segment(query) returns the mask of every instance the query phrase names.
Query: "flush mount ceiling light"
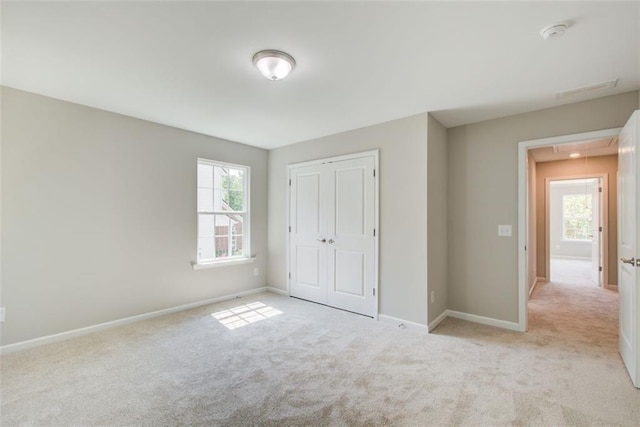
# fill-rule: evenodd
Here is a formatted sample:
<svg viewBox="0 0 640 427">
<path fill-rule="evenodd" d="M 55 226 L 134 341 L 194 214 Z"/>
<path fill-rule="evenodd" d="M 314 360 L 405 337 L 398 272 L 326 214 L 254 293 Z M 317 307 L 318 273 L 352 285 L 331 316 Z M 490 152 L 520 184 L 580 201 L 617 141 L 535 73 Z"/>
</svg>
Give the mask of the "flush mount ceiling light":
<svg viewBox="0 0 640 427">
<path fill-rule="evenodd" d="M 558 23 L 560 24 L 555 24 L 544 28 L 540 31 L 540 35 L 546 40 L 564 35 L 569 26 L 564 23 Z"/>
<path fill-rule="evenodd" d="M 569 157 L 572 158 L 576 158 L 580 156 L 580 153 L 576 152 L 574 152 L 570 154 Z"/>
<path fill-rule="evenodd" d="M 284 52 L 276 50 L 264 50 L 256 53 L 253 57 L 253 62 L 254 64 L 265 78 L 275 81 L 285 78 L 295 67 L 296 63 L 292 56 Z"/>
</svg>

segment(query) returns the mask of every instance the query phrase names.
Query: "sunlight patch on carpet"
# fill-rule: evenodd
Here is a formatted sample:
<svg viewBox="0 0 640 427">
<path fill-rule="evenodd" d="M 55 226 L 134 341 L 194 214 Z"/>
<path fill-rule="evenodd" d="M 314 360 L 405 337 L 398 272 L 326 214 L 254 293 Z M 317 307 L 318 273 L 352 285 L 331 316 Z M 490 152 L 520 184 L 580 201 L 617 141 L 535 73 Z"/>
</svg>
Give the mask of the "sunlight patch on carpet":
<svg viewBox="0 0 640 427">
<path fill-rule="evenodd" d="M 211 314 L 211 316 L 218 320 L 224 326 L 231 330 L 238 328 L 281 314 L 282 312 L 261 302 L 255 302 L 248 304 L 239 306 Z"/>
</svg>

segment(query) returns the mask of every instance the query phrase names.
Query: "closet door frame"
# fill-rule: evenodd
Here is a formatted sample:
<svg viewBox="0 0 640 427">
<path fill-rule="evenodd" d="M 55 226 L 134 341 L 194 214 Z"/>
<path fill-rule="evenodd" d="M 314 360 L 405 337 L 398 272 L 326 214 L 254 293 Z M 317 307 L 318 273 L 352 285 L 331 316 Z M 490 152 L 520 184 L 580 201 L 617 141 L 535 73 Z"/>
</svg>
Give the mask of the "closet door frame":
<svg viewBox="0 0 640 427">
<path fill-rule="evenodd" d="M 367 157 L 373 157 L 374 163 L 374 227 L 375 231 L 374 240 L 374 278 L 375 302 L 374 319 L 378 320 L 379 308 L 379 237 L 380 233 L 379 212 L 379 184 L 380 180 L 379 155 L 379 149 L 355 153 L 327 158 L 317 159 L 288 165 L 286 189 L 287 195 L 286 199 L 287 203 L 286 209 L 287 215 L 287 234 L 286 269 L 287 287 L 286 291 L 287 295 L 291 296 L 290 285 L 291 287 L 291 237 L 290 233 L 291 227 L 291 169 L 307 166 L 317 165 L 340 161 L 349 160 Z"/>
</svg>

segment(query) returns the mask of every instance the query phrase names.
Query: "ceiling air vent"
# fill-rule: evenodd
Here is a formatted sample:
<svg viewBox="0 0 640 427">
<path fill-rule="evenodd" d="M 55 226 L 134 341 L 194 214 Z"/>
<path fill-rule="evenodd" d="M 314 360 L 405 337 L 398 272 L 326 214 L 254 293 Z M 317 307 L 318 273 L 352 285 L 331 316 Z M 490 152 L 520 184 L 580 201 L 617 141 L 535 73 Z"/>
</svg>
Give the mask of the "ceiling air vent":
<svg viewBox="0 0 640 427">
<path fill-rule="evenodd" d="M 557 145 L 553 145 L 553 152 L 558 153 L 586 152 L 597 150 L 604 150 L 616 146 L 617 142 L 617 138 L 606 138 L 586 141 L 582 142 Z"/>
<path fill-rule="evenodd" d="M 616 87 L 618 79 L 613 80 L 596 84 L 577 88 L 559 92 L 556 93 L 556 98 L 562 98 L 573 97 L 581 95 L 598 91 L 602 91 Z"/>
</svg>

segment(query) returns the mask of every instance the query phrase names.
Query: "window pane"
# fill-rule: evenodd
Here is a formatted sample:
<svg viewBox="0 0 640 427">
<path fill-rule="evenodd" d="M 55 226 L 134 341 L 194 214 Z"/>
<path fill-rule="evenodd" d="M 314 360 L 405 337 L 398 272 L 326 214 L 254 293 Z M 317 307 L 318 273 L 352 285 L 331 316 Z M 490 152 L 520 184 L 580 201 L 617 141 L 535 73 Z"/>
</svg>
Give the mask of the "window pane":
<svg viewBox="0 0 640 427">
<path fill-rule="evenodd" d="M 209 260 L 214 258 L 214 241 L 213 237 L 202 237 L 198 239 L 198 261 L 205 260 Z"/>
<path fill-rule="evenodd" d="M 198 208 L 197 206 L 199 212 L 213 212 L 214 206 L 213 193 L 211 189 L 205 188 L 198 188 L 197 193 L 197 200 Z"/>
<path fill-rule="evenodd" d="M 216 257 L 227 257 L 229 254 L 229 231 L 230 223 L 228 215 L 215 215 L 215 233 L 216 237 L 215 242 L 215 251 Z"/>
<path fill-rule="evenodd" d="M 214 216 L 206 214 L 198 214 L 198 237 L 207 237 L 214 238 Z"/>
<path fill-rule="evenodd" d="M 216 258 L 222 258 L 227 257 L 229 256 L 228 249 L 228 245 L 229 241 L 228 236 L 217 236 L 215 239 L 215 252 Z"/>
<path fill-rule="evenodd" d="M 243 194 L 241 191 L 237 191 L 229 190 L 229 196 L 228 201 L 229 209 L 235 211 L 244 211 L 244 205 Z"/>
<path fill-rule="evenodd" d="M 230 184 L 230 190 L 243 191 L 244 189 L 244 170 L 238 169 L 233 169 L 233 168 L 229 170 Z"/>
<path fill-rule="evenodd" d="M 592 240 L 593 217 L 592 214 L 592 194 L 570 194 L 563 196 L 563 238 L 571 240 Z"/>
<path fill-rule="evenodd" d="M 232 234 L 244 234 L 243 231 L 243 219 L 241 215 L 230 215 L 230 219 L 231 223 L 230 224 L 232 228 Z"/>
<path fill-rule="evenodd" d="M 243 218 L 238 215 L 233 215 L 230 219 L 231 230 L 232 236 L 232 244 L 231 251 L 234 256 L 243 254 Z"/>
<path fill-rule="evenodd" d="M 232 238 L 232 255 L 235 256 L 239 256 L 243 255 L 243 235 L 233 235 Z"/>
<path fill-rule="evenodd" d="M 214 188 L 228 188 L 226 184 L 228 180 L 228 169 L 220 166 L 214 166 Z"/>
<path fill-rule="evenodd" d="M 204 164 L 198 164 L 197 186 L 203 188 L 213 188 L 213 166 Z"/>
<path fill-rule="evenodd" d="M 237 211 L 242 211 L 244 208 L 244 170 L 230 168 L 226 180 L 224 187 L 229 190 L 227 201 L 230 210 Z"/>
<path fill-rule="evenodd" d="M 229 210 L 226 201 L 228 197 L 227 190 L 221 189 L 213 189 L 213 209 L 216 211 L 224 211 Z"/>
<path fill-rule="evenodd" d="M 228 210 L 227 204 L 228 194 L 228 190 L 226 186 L 228 172 L 225 168 L 218 166 L 214 166 L 214 209 L 217 211 L 221 211 Z"/>
<path fill-rule="evenodd" d="M 226 215 L 215 215 L 215 234 L 218 236 L 225 236 L 229 234 L 229 217 Z"/>
<path fill-rule="evenodd" d="M 239 181 L 241 185 L 242 185 L 244 178 L 244 170 L 235 168 L 230 168 L 229 171 L 230 176 L 233 177 Z"/>
</svg>

